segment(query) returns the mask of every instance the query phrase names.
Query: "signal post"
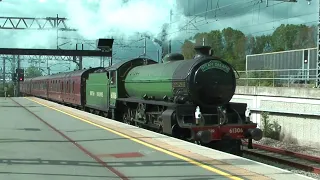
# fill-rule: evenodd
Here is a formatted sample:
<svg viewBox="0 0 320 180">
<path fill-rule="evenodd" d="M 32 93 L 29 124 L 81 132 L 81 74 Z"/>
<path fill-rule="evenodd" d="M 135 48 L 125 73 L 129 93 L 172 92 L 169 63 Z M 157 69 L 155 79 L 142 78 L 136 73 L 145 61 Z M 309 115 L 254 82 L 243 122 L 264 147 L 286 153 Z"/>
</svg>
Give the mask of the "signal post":
<svg viewBox="0 0 320 180">
<path fill-rule="evenodd" d="M 16 85 L 15 87 L 15 91 L 14 96 L 19 96 L 20 94 L 20 82 L 23 81 L 24 81 L 24 69 L 18 68 L 17 68 L 15 73 L 13 73 L 13 78 L 12 76 L 13 81 Z"/>
</svg>

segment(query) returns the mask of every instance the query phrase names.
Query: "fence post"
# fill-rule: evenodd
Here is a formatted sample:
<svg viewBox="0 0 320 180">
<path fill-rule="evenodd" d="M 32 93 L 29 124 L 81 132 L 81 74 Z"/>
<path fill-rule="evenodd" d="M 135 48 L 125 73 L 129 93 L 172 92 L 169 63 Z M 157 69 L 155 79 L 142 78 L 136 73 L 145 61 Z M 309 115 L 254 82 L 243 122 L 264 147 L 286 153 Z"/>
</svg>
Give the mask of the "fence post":
<svg viewBox="0 0 320 180">
<path fill-rule="evenodd" d="M 273 72 L 273 87 L 275 87 L 275 71 L 271 71 Z"/>
<path fill-rule="evenodd" d="M 287 87 L 290 87 L 290 72 L 289 74 L 290 70 L 288 70 L 287 81 L 288 85 L 287 83 Z"/>
</svg>

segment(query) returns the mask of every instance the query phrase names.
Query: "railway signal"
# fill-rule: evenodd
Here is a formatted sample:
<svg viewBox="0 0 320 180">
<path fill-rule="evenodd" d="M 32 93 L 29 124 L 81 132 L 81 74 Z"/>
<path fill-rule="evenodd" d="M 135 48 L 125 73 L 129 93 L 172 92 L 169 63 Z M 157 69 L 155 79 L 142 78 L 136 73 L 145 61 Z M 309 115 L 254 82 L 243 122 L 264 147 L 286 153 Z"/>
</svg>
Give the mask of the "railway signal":
<svg viewBox="0 0 320 180">
<path fill-rule="evenodd" d="M 17 79 L 19 81 L 24 81 L 24 69 L 16 69 Z"/>
</svg>

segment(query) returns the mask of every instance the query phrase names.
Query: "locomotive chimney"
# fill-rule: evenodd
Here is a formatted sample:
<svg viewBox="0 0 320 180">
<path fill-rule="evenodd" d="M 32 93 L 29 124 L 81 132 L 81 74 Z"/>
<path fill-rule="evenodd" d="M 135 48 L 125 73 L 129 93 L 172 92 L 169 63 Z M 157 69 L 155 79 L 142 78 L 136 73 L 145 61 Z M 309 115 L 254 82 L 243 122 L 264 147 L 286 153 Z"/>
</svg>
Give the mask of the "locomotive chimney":
<svg viewBox="0 0 320 180">
<path fill-rule="evenodd" d="M 195 58 L 206 56 L 211 56 L 211 52 L 209 51 L 211 51 L 211 47 L 209 46 L 197 46 L 194 48 L 196 52 Z"/>
</svg>

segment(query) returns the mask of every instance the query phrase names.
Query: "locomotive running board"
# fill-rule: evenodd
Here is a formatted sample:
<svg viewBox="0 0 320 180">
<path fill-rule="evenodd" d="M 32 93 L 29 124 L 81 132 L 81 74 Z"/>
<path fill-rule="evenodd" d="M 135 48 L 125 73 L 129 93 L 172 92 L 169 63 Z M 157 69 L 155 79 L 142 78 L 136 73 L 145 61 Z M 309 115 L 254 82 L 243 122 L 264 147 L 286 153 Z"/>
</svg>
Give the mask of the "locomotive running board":
<svg viewBox="0 0 320 180">
<path fill-rule="evenodd" d="M 156 105 L 171 107 L 175 107 L 176 105 L 175 103 L 167 102 L 152 100 L 147 100 L 135 98 L 117 98 L 117 101 L 127 102 L 138 103 L 142 103 Z"/>
</svg>

